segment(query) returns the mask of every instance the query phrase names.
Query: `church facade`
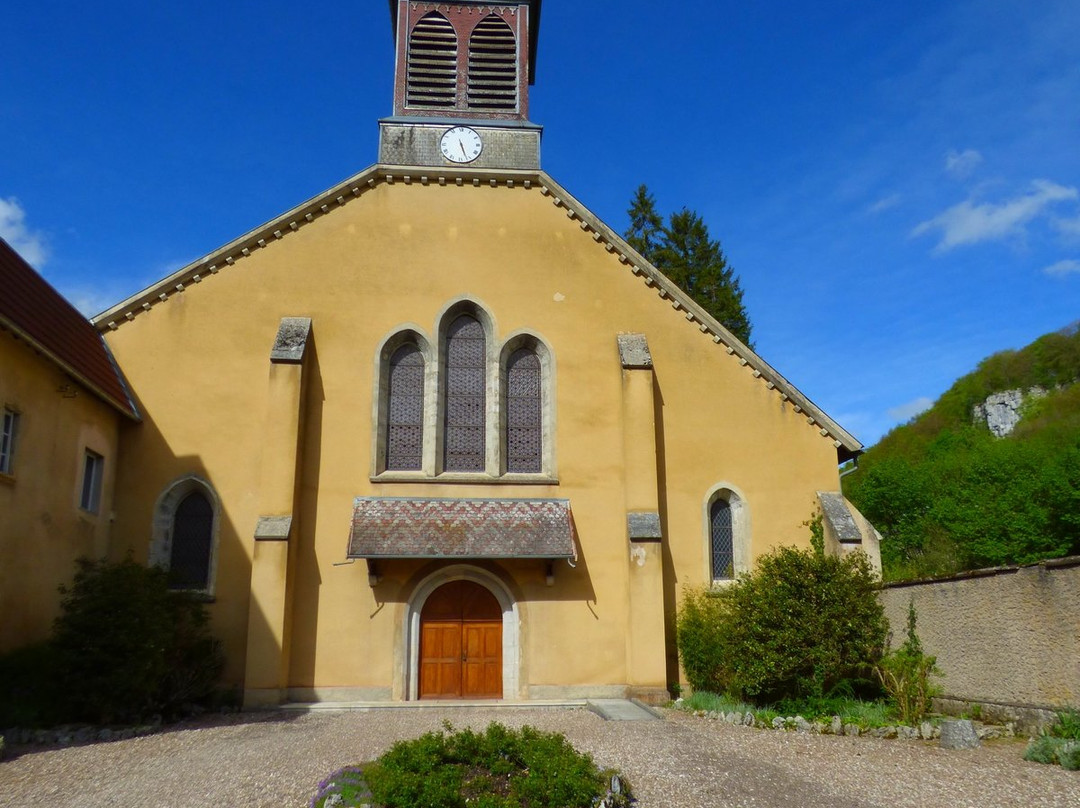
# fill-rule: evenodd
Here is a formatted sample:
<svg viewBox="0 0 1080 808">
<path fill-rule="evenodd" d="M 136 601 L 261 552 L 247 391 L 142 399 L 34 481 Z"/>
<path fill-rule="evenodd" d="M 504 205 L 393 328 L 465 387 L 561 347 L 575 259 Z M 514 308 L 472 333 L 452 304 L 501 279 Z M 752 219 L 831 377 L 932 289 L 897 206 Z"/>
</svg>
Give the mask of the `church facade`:
<svg viewBox="0 0 1080 808">
<path fill-rule="evenodd" d="M 861 444 L 683 293 L 539 166 L 540 127 L 527 120 L 541 1 L 433 3 L 391 0 L 398 62 L 394 115 L 382 120 L 379 162 L 122 302 L 93 320 L 130 390 L 134 416 L 117 419 L 108 551 L 167 567 L 176 587 L 204 594 L 228 660 L 227 676 L 252 707 L 287 701 L 491 698 L 512 700 L 631 696 L 660 701 L 679 676 L 673 621 L 684 585 L 722 585 L 778 544 L 810 545 L 805 520 L 822 511 L 832 551 L 876 550 L 876 533 L 840 496 L 838 464 L 859 454 Z"/>
</svg>

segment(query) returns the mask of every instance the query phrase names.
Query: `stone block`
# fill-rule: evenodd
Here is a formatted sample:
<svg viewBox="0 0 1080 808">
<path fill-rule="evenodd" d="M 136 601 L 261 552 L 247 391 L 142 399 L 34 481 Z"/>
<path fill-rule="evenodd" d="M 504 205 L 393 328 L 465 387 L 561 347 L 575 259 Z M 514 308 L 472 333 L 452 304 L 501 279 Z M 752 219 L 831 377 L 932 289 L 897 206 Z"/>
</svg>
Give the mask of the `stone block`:
<svg viewBox="0 0 1080 808">
<path fill-rule="evenodd" d="M 945 749 L 968 749 L 977 747 L 981 744 L 973 722 L 964 718 L 959 720 L 947 720 L 942 723 L 939 746 Z"/>
</svg>

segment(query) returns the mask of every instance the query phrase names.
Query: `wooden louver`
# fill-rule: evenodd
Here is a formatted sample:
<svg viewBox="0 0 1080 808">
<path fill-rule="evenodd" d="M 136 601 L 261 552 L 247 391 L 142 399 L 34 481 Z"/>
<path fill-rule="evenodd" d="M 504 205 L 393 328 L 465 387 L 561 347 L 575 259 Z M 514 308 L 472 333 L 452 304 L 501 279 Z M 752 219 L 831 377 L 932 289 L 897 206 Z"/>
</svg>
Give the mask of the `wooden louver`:
<svg viewBox="0 0 1080 808">
<path fill-rule="evenodd" d="M 495 15 L 491 15 L 477 23 L 469 42 L 467 96 L 469 109 L 502 112 L 516 112 L 518 107 L 518 89 L 517 46 L 513 32 L 507 23 Z"/>
<path fill-rule="evenodd" d="M 457 41 L 455 32 L 450 22 L 439 13 L 433 12 L 419 19 L 409 38 L 406 92 L 406 105 L 412 107 L 442 109 L 456 107 L 457 61 Z"/>
</svg>

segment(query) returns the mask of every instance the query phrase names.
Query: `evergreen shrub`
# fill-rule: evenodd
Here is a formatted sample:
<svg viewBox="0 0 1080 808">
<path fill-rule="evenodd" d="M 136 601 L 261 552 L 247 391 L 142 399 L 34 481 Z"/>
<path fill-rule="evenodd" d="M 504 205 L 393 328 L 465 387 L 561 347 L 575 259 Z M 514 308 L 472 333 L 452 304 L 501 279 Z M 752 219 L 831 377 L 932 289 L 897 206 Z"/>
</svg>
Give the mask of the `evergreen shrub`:
<svg viewBox="0 0 1080 808">
<path fill-rule="evenodd" d="M 577 752 L 562 734 L 543 732 L 527 726 L 515 731 L 494 722 L 480 733 L 467 728 L 455 732 L 447 721 L 443 731 L 427 733 L 416 739 L 396 743 L 376 761 L 365 766 L 346 768 L 326 779 L 311 802 L 312 808 L 372 804 L 385 808 L 463 808 L 467 805 L 485 808 L 590 808 L 607 795 L 613 772 L 599 770 L 589 755 Z M 633 803 L 628 787 L 623 783 L 619 793 L 609 797 L 612 806 L 627 806 Z"/>
<path fill-rule="evenodd" d="M 827 695 L 844 683 L 866 683 L 882 653 L 888 627 L 877 594 L 878 581 L 868 558 L 861 551 L 837 557 L 824 554 L 819 519 L 810 524 L 815 546 L 811 552 L 784 546 L 758 559 L 757 568 L 721 590 L 691 589 L 686 592 L 677 617 L 677 640 L 684 669 L 693 688 L 724 693 L 761 704 L 789 698 L 802 699 Z"/>
</svg>

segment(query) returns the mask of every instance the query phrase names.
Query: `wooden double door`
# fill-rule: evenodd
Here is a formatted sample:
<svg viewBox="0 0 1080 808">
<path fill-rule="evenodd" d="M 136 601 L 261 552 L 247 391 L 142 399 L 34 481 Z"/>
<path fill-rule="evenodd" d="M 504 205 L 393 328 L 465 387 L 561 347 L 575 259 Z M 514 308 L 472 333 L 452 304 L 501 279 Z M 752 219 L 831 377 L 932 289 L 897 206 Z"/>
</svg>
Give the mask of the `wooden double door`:
<svg viewBox="0 0 1080 808">
<path fill-rule="evenodd" d="M 421 699 L 497 699 L 502 697 L 502 612 L 499 602 L 491 592 L 477 583 L 462 580 L 451 582 L 440 587 L 429 596 L 421 612 L 419 676 L 419 695 Z"/>
</svg>

